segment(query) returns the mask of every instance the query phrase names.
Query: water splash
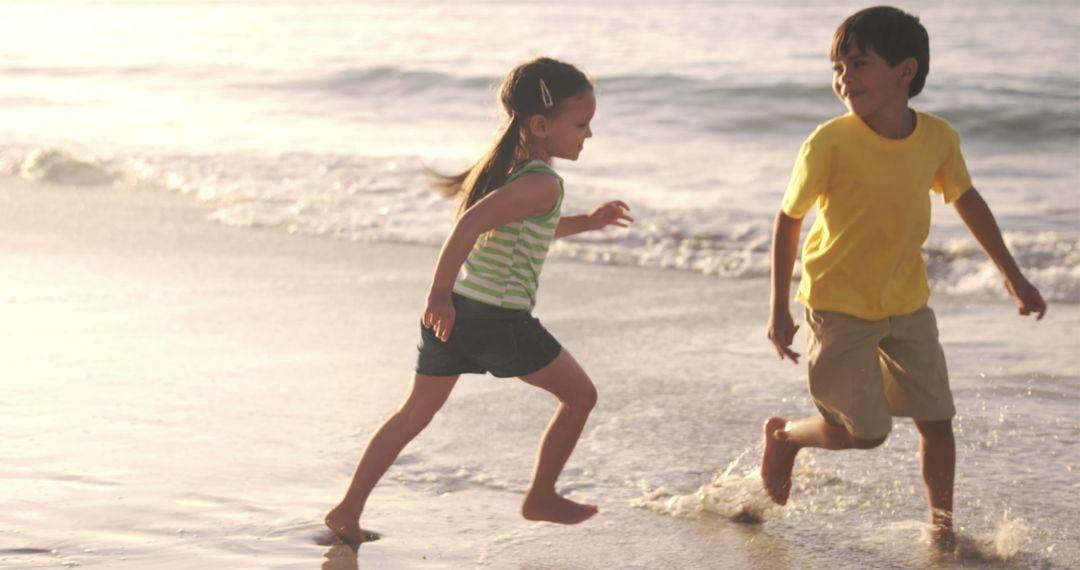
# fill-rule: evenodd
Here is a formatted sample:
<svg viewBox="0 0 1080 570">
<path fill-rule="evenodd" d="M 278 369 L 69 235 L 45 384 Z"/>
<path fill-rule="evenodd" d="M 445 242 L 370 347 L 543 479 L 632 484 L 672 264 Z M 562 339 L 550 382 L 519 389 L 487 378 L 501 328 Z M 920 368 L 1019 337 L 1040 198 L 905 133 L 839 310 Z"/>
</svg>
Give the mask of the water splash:
<svg viewBox="0 0 1080 570">
<path fill-rule="evenodd" d="M 961 561 L 992 562 L 1007 562 L 1021 554 L 1024 547 L 1031 543 L 1031 529 L 1023 519 L 1010 517 L 1010 513 L 1006 510 L 991 533 L 980 533 L 957 531 L 955 539 L 955 547 L 950 549 L 946 556 Z M 921 532 L 921 539 L 924 543 L 933 544 L 936 539 L 934 529 L 929 525 L 924 525 Z"/>
<path fill-rule="evenodd" d="M 691 494 L 674 494 L 661 487 L 653 490 L 645 489 L 644 495 L 633 502 L 634 506 L 651 509 L 659 513 L 681 518 L 689 518 L 708 513 L 739 523 L 755 524 L 763 522 L 765 511 L 775 506 L 767 495 L 761 482 L 760 473 L 755 467 L 741 474 L 733 474 L 740 462 L 752 449 L 747 449 L 728 465 L 723 471 L 716 474 L 711 482 L 702 486 Z"/>
</svg>

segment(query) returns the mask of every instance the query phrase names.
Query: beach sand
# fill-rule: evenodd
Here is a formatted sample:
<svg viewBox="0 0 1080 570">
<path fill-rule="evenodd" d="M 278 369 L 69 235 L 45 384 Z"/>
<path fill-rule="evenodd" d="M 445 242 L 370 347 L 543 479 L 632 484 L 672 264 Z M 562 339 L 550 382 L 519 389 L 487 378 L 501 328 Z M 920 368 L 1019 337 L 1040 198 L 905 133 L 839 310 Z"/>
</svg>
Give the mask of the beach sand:
<svg viewBox="0 0 1080 570">
<path fill-rule="evenodd" d="M 404 454 L 371 498 L 363 523 L 384 538 L 354 551 L 331 543 L 320 518 L 340 497 L 370 432 L 397 406 L 409 387 L 422 304 L 437 251 L 434 247 L 349 242 L 230 227 L 206 220 L 209 208 L 186 196 L 110 187 L 73 188 L 0 180 L 0 434 L 0 567 L 94 566 L 145 568 L 563 568 L 798 568 L 844 562 L 932 566 L 939 561 L 917 539 L 924 508 L 910 427 L 897 428 L 899 442 L 846 471 L 822 457 L 799 467 L 811 482 L 795 488 L 804 497 L 802 509 L 768 511 L 765 524 L 737 524 L 721 507 L 719 517 L 671 517 L 664 499 L 683 500 L 731 464 L 730 487 L 753 496 L 761 419 L 772 413 L 810 415 L 803 368 L 780 362 L 764 338 L 768 286 L 764 280 L 729 281 L 690 273 L 603 266 L 553 260 L 547 265 L 537 314 L 592 374 L 601 399 L 562 481 L 571 499 L 599 503 L 601 514 L 576 528 L 526 522 L 517 513 L 539 437 L 554 408 L 554 399 L 514 380 L 463 376 L 445 409 Z M 1077 422 L 1066 409 L 1046 411 L 1066 440 L 1050 475 L 1029 468 L 991 478 L 1012 482 L 1009 489 L 959 500 L 977 526 L 1006 502 L 1028 519 L 1037 540 L 1020 539 L 1030 561 L 1049 567 L 1076 561 L 1069 521 L 1051 522 L 1054 501 L 1029 500 L 1014 489 L 1049 484 L 1061 488 L 1055 497 L 1075 496 Z M 1074 342 L 1060 332 L 1080 330 L 1075 306 L 1057 310 L 1057 329 L 1016 320 L 1013 328 L 970 328 L 990 319 L 981 308 L 946 302 L 940 320 L 951 364 L 978 362 L 985 347 L 1037 348 L 1030 363 L 992 368 L 1007 378 L 1067 374 Z M 963 449 L 968 464 L 999 471 L 1009 459 L 982 455 L 981 438 Z M 980 372 L 970 366 L 953 383 L 967 408 L 978 407 L 977 389 L 965 381 Z M 965 417 L 968 433 L 995 428 L 996 404 Z M 868 529 L 830 528 L 837 510 L 861 509 Z M 975 487 L 980 475 L 965 476 L 963 462 L 957 485 Z M 1010 305 L 999 304 L 996 322 L 1012 318 Z M 758 500 L 752 497 L 729 505 L 735 511 Z M 828 537 L 851 548 L 837 555 Z M 1026 433 L 1014 414 L 1006 427 Z M 835 498 L 867 495 L 839 506 Z M 888 471 L 899 456 L 903 472 Z"/>
</svg>

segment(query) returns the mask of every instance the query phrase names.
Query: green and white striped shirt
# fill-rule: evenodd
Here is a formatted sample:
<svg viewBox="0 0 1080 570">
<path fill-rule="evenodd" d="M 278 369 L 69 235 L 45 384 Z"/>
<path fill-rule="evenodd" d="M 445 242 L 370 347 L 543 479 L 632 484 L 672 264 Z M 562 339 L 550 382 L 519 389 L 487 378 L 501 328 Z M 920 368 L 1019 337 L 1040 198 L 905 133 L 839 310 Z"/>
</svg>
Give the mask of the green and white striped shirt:
<svg viewBox="0 0 1080 570">
<path fill-rule="evenodd" d="M 453 292 L 468 298 L 502 308 L 532 310 L 536 303 L 539 277 L 551 243 L 554 239 L 560 218 L 564 191 L 562 178 L 546 163 L 537 160 L 528 163 L 508 176 L 507 183 L 528 172 L 547 172 L 558 180 L 560 187 L 559 198 L 550 212 L 539 216 L 523 218 L 498 228 L 480 238 L 462 266 L 455 283 Z"/>
</svg>

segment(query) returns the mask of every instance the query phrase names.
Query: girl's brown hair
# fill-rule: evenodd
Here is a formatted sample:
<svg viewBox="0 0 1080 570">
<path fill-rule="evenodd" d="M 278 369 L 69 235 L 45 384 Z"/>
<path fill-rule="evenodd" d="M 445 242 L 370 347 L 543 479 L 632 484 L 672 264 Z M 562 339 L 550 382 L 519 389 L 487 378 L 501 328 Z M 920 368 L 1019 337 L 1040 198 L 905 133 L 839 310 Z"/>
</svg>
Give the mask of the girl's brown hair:
<svg viewBox="0 0 1080 570">
<path fill-rule="evenodd" d="M 450 176 L 438 175 L 437 187 L 444 196 L 457 198 L 459 203 L 454 217 L 459 217 L 470 207 L 492 191 L 504 185 L 515 166 L 528 155 L 525 145 L 525 126 L 530 116 L 539 114 L 550 118 L 555 116 L 563 100 L 593 89 L 593 84 L 590 78 L 572 65 L 546 57 L 542 57 L 520 65 L 509 73 L 500 88 L 500 103 L 510 119 L 490 149 L 469 169 L 459 174 Z"/>
</svg>

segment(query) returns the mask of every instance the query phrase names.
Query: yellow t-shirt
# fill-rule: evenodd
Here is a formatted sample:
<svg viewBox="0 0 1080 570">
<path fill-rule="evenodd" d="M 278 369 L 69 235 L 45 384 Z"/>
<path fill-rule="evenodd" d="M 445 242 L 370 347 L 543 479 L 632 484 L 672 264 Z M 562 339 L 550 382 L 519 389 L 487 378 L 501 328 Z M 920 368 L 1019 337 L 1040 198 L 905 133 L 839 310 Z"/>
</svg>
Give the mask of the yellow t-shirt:
<svg viewBox="0 0 1080 570">
<path fill-rule="evenodd" d="M 942 194 L 945 203 L 951 203 L 973 186 L 959 146 L 959 136 L 944 119 L 918 111 L 914 133 L 899 141 L 880 136 L 853 113 L 838 117 L 818 127 L 802 146 L 781 206 L 785 215 L 802 219 L 816 203 L 820 211 L 804 243 L 802 256 L 803 272 L 796 299 L 816 311 L 836 311 L 872 321 L 912 312 L 925 305 L 930 295 L 921 248 L 929 233 L 930 219 L 929 189 Z"/>
</svg>

